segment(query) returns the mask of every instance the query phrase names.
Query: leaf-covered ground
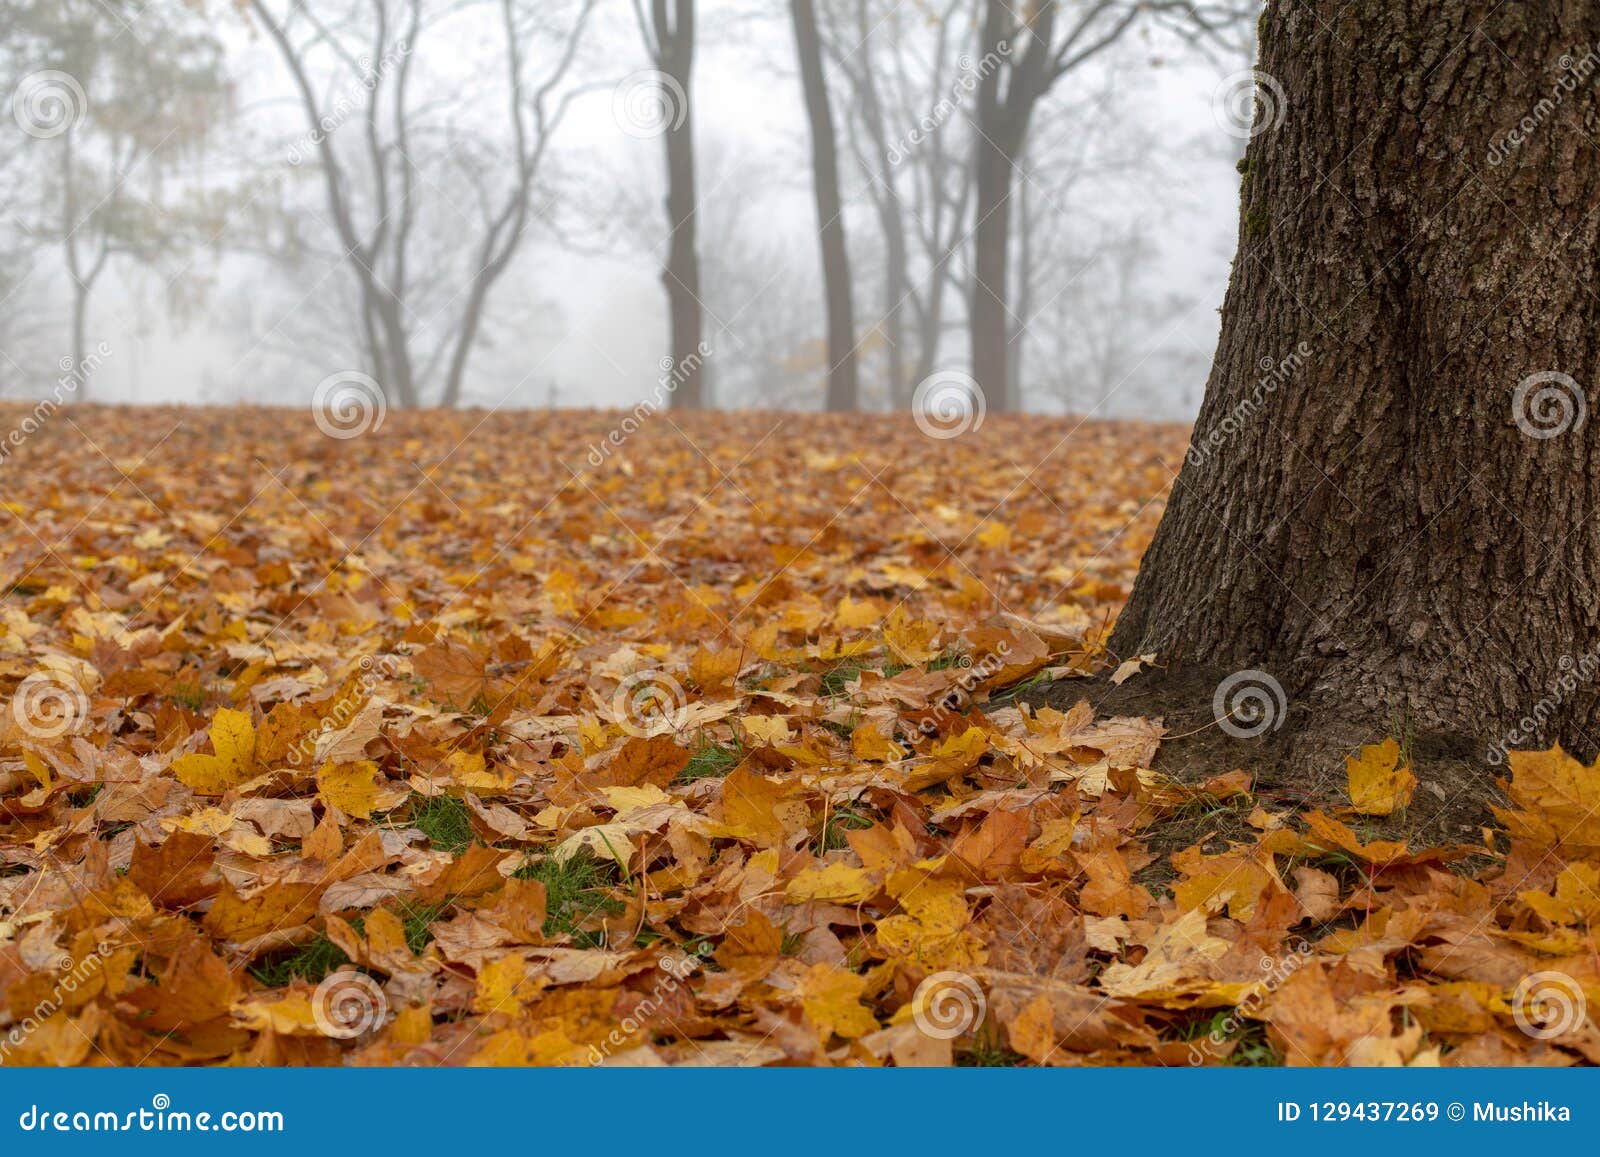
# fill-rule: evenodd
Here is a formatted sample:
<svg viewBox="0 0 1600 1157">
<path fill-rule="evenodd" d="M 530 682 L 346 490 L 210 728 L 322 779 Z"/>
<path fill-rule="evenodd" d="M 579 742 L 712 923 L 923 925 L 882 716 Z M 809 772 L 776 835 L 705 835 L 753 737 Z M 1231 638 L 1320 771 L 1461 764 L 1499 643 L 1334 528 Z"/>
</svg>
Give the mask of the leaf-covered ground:
<svg viewBox="0 0 1600 1157">
<path fill-rule="evenodd" d="M 940 441 L 895 416 L 656 415 L 640 423 L 609 414 L 390 414 L 379 430 L 338 441 L 300 412 L 76 409 L 11 440 L 0 474 L 4 592 L 0 617 L 0 1060 L 14 1064 L 1098 1064 L 1575 1063 L 1600 1059 L 1600 1040 L 1583 1009 L 1600 995 L 1593 924 L 1600 920 L 1600 778 L 1557 754 L 1513 758 L 1509 807 L 1473 847 L 1419 848 L 1373 838 L 1364 818 L 1404 807 L 1416 785 L 1402 745 L 1375 747 L 1350 766 L 1351 799 L 1294 815 L 1255 793 L 1252 767 L 1181 785 L 1149 770 L 1164 735 L 1161 721 L 1030 706 L 1044 680 L 1068 683 L 1116 665 L 1100 646 L 1156 523 L 1187 435 L 1177 427 L 992 418 L 978 431 Z M 1159 857 L 1150 844 L 1170 830 L 1194 830 L 1194 846 Z"/>
</svg>

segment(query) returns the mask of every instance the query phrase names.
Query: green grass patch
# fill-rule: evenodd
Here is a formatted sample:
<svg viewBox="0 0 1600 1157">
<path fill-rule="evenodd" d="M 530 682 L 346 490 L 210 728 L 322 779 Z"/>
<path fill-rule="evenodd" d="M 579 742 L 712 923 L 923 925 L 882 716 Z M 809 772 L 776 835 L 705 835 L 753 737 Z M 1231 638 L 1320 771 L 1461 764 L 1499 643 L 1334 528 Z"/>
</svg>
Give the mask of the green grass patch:
<svg viewBox="0 0 1600 1157">
<path fill-rule="evenodd" d="M 337 968 L 350 962 L 346 954 L 322 933 L 314 939 L 303 945 L 278 950 L 261 957 L 249 966 L 249 973 L 264 985 L 274 988 L 282 987 L 297 979 L 312 983 L 318 983 Z"/>
<path fill-rule="evenodd" d="M 429 798 L 413 797 L 412 810 L 412 824 L 426 835 L 433 848 L 454 854 L 458 854 L 473 843 L 474 837 L 470 822 L 471 812 L 463 801 L 447 794 Z"/>
<path fill-rule="evenodd" d="M 823 673 L 820 688 L 822 695 L 829 697 L 839 697 L 849 693 L 849 684 L 858 682 L 862 671 L 866 669 L 862 664 L 847 660 L 835 665 Z"/>
<path fill-rule="evenodd" d="M 742 753 L 739 747 L 726 744 L 707 743 L 696 747 L 692 750 L 689 761 L 675 778 L 676 782 L 686 783 L 705 778 L 721 778 L 730 773 L 742 760 Z"/>
<path fill-rule="evenodd" d="M 408 947 L 413 955 L 419 955 L 434 938 L 429 926 L 449 908 L 451 901 L 447 900 L 431 905 L 415 905 L 402 900 L 395 912 L 402 921 L 404 936 Z"/>
<path fill-rule="evenodd" d="M 1275 1067 L 1283 1065 L 1283 1059 L 1267 1040 L 1265 1024 L 1241 1019 L 1235 1010 L 1222 1009 L 1209 1020 L 1199 1020 L 1188 1026 L 1182 1037 L 1205 1054 L 1220 1060 L 1222 1064 L 1232 1067 Z M 1218 1042 L 1234 1044 L 1234 1049 L 1224 1057 L 1218 1057 Z"/>
<path fill-rule="evenodd" d="M 974 1035 L 971 1049 L 956 1054 L 955 1061 L 956 1067 L 1016 1067 L 1025 1063 L 1025 1058 L 1010 1049 L 1004 1042 L 1003 1036 L 995 1026 L 985 1022 Z"/>
<path fill-rule="evenodd" d="M 857 810 L 854 806 L 847 805 L 830 811 L 822 826 L 819 841 L 819 854 L 848 847 L 847 832 L 870 828 L 873 822 L 871 818 Z"/>
<path fill-rule="evenodd" d="M 597 915 L 614 915 L 623 911 L 623 905 L 608 895 L 607 889 L 616 883 L 616 869 L 613 861 L 599 861 L 584 850 L 560 863 L 552 856 L 545 856 L 526 864 L 514 873 L 516 878 L 537 880 L 544 884 L 546 891 L 546 917 L 542 930 L 546 936 L 569 935 L 582 947 L 604 947 L 604 935 L 582 930 L 578 927 Z"/>
</svg>

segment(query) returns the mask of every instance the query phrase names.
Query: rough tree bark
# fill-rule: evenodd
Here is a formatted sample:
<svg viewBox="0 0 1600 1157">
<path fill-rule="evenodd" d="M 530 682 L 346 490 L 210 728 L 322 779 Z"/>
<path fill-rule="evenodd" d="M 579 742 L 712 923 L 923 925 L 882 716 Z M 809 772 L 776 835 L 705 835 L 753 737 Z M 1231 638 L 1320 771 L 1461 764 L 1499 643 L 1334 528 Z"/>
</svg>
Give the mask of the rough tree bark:
<svg viewBox="0 0 1600 1157">
<path fill-rule="evenodd" d="M 1593 754 L 1598 684 L 1592 677 L 1551 700 L 1551 685 L 1600 646 L 1600 425 L 1586 418 L 1600 373 L 1600 167 L 1592 163 L 1600 6 L 1576 1 L 1500 6 L 1489 0 L 1384 0 L 1349 5 L 1270 0 L 1262 24 L 1259 70 L 1267 76 L 1246 161 L 1238 252 L 1214 365 L 1191 448 L 1110 646 L 1120 655 L 1159 651 L 1166 660 L 1270 673 L 1309 722 L 1332 717 L 1379 725 L 1406 711 L 1420 728 L 1491 739 L 1509 732 L 1543 699 L 1551 722 L 1523 746 L 1557 741 Z"/>
<path fill-rule="evenodd" d="M 830 412 L 850 411 L 859 408 L 853 299 L 839 184 L 835 130 L 829 105 L 820 40 L 812 0 L 791 0 L 791 9 L 812 146 L 813 178 L 823 271 L 828 333 L 828 371 L 826 407 Z"/>
</svg>

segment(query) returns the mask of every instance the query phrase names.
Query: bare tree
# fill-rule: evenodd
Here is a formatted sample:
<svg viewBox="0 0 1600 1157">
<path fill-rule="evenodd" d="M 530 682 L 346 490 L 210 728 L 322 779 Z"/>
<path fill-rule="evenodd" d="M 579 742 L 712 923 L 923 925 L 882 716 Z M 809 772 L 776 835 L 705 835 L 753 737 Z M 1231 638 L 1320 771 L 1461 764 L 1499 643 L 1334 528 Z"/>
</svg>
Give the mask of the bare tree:
<svg viewBox="0 0 1600 1157">
<path fill-rule="evenodd" d="M 280 16 L 266 0 L 249 0 L 249 8 L 266 30 L 290 74 L 321 172 L 325 199 L 346 265 L 359 289 L 361 334 L 373 373 L 404 407 L 421 403 L 429 380 L 439 379 L 436 401 L 446 406 L 457 403 L 491 292 L 520 249 L 534 211 L 534 193 L 548 146 L 575 93 L 562 91 L 597 0 L 582 0 L 554 15 L 542 6 L 525 10 L 513 0 L 493 0 L 491 7 L 500 43 L 505 101 L 503 137 L 484 147 L 451 134 L 442 153 L 429 142 L 428 108 L 416 98 L 413 79 L 425 32 L 460 5 L 434 12 L 421 0 L 350 0 L 338 21 L 314 11 L 304 0 L 286 0 Z M 440 168 L 452 167 L 476 211 L 478 234 L 469 247 L 471 267 L 434 319 L 419 319 L 411 297 L 424 286 L 415 269 L 423 185 L 438 189 Z M 312 60 L 325 57 L 344 85 L 332 102 L 321 98 Z M 556 46 L 541 76 L 529 76 L 529 43 L 541 32 Z M 346 120 L 362 140 L 353 157 L 335 147 L 334 134 Z M 431 349 L 418 348 L 432 329 Z"/>
<path fill-rule="evenodd" d="M 985 65 L 978 93 L 974 251 L 970 295 L 972 374 L 994 410 L 1005 411 L 1020 407 L 1008 365 L 1014 317 L 1008 302 L 1010 285 L 1011 200 L 1017 169 L 1038 103 L 1062 80 L 1113 45 L 1142 18 L 1166 21 L 1189 36 L 1219 33 L 1249 14 L 1243 6 L 1200 4 L 1185 0 L 1097 0 L 1067 9 L 1059 0 L 983 0 L 983 19 L 979 43 Z"/>
<path fill-rule="evenodd" d="M 818 23 L 812 0 L 791 0 L 791 11 L 811 141 L 813 185 L 826 300 L 828 361 L 826 408 L 832 412 L 854 410 L 859 404 L 854 308 L 838 169 L 836 137 L 828 95 Z"/>
<path fill-rule="evenodd" d="M 23 232 L 40 244 L 59 247 L 71 292 L 70 347 L 81 399 L 96 361 L 89 357 L 87 334 L 92 293 L 115 258 L 150 265 L 176 252 L 190 234 L 194 208 L 159 179 L 187 149 L 197 147 L 227 107 L 227 85 L 221 70 L 221 47 L 191 12 L 149 9 L 117 1 L 48 0 L 8 5 L 6 71 L 26 74 L 12 79 L 13 113 L 37 168 L 26 204 L 15 211 Z M 16 278 L 7 297 L 21 293 L 27 277 Z"/>
<path fill-rule="evenodd" d="M 827 29 L 832 62 L 849 93 L 845 130 L 881 233 L 883 310 L 880 318 L 892 406 L 909 407 L 915 384 L 932 374 L 946 329 L 949 295 L 960 290 L 953 258 L 965 242 L 972 187 L 968 118 L 960 115 L 972 92 L 974 73 L 967 52 L 976 34 L 971 0 L 940 0 L 937 6 L 909 9 L 890 0 L 839 0 Z"/>
<path fill-rule="evenodd" d="M 669 300 L 672 363 L 679 381 L 669 404 L 678 409 L 698 409 L 706 404 L 702 357 L 703 310 L 697 235 L 697 206 L 693 103 L 690 95 L 696 41 L 695 0 L 651 0 L 648 17 L 640 0 L 634 0 L 634 9 L 648 52 L 661 77 L 657 79 L 667 170 L 666 210 L 670 234 L 662 277 Z"/>
</svg>

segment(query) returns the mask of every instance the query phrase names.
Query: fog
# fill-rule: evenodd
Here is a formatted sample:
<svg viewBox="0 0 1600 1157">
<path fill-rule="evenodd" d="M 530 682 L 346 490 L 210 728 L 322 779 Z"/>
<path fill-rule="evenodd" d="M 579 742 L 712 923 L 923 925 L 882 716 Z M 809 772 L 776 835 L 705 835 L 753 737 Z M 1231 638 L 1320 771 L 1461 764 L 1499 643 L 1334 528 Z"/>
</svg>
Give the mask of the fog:
<svg viewBox="0 0 1600 1157">
<path fill-rule="evenodd" d="M 6 91 L 0 389 L 13 398 L 69 394 L 99 403 L 305 404 L 332 375 L 374 380 L 390 405 L 635 407 L 684 356 L 662 280 L 668 245 L 666 134 L 692 133 L 695 239 L 706 405 L 820 408 L 840 361 L 819 254 L 812 143 L 788 3 L 701 0 L 691 81 L 680 96 L 662 78 L 629 0 L 416 0 L 284 0 L 196 5 L 102 0 L 0 0 L 0 52 Z M 1132 19 L 1105 47 L 1055 81 L 1030 115 L 1010 194 L 1006 313 L 1016 409 L 1184 419 L 1199 406 L 1237 227 L 1237 76 L 1249 65 L 1248 20 L 1211 19 Z M 993 394 L 972 339 L 980 198 L 970 195 L 984 63 L 980 2 L 833 0 L 816 4 L 837 161 L 860 408 L 899 406 L 927 370 L 974 375 Z M 913 239 L 904 291 L 887 287 L 886 189 Z M 868 71 L 879 78 L 888 150 L 874 149 L 855 80 Z M 951 242 L 943 263 L 917 247 L 930 231 Z M 943 298 L 929 336 L 915 332 L 935 297 Z M 1092 6 L 1061 3 L 1064 30 Z M 947 166 L 919 185 L 930 148 Z M 384 295 L 394 296 L 395 324 L 384 330 Z"/>
</svg>

